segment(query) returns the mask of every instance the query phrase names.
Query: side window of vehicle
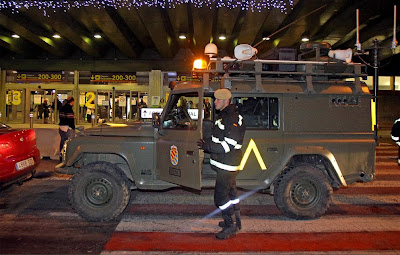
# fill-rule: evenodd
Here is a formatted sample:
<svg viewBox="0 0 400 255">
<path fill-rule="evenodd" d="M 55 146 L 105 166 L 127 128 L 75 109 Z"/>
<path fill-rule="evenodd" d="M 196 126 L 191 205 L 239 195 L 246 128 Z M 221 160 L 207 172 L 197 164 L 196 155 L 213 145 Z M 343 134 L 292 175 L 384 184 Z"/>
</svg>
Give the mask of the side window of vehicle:
<svg viewBox="0 0 400 255">
<path fill-rule="evenodd" d="M 199 98 L 198 93 L 186 93 L 182 94 L 172 95 L 171 101 L 172 101 L 168 108 L 164 119 L 162 124 L 164 129 L 189 129 L 193 130 L 197 129 L 198 123 L 198 112 Z"/>
<path fill-rule="evenodd" d="M 237 98 L 234 98 L 234 102 L 238 107 L 239 112 L 243 117 L 247 128 L 256 129 L 279 129 L 279 102 L 278 98 L 270 97 L 241 97 Z"/>
</svg>

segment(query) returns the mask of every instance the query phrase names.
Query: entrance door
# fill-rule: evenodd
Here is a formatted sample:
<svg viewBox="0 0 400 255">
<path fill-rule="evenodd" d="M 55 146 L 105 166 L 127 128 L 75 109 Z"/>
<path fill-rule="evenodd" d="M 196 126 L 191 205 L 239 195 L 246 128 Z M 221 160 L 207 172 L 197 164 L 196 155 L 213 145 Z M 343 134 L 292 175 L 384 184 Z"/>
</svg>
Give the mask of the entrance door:
<svg viewBox="0 0 400 255">
<path fill-rule="evenodd" d="M 24 89 L 10 89 L 6 91 L 7 98 L 6 105 L 6 118 L 8 123 L 22 123 L 24 122 L 24 118 L 25 94 Z"/>
<path fill-rule="evenodd" d="M 171 102 L 166 110 L 162 113 L 161 121 L 160 134 L 157 140 L 157 167 L 159 179 L 184 186 L 200 190 L 201 188 L 201 175 L 202 163 L 200 160 L 199 150 L 197 146 L 197 142 L 201 137 L 202 129 L 203 103 L 202 88 L 194 90 L 185 90 L 171 94 Z"/>
<path fill-rule="evenodd" d="M 114 120 L 115 123 L 119 123 L 123 122 L 129 118 L 130 108 L 130 99 L 131 99 L 130 95 L 130 91 L 123 91 L 117 90 L 119 91 L 115 91 L 115 103 L 113 106 L 113 110 L 115 111 Z"/>
<path fill-rule="evenodd" d="M 111 91 L 98 90 L 97 93 L 97 98 L 96 102 L 97 108 L 96 110 L 98 122 L 109 122 L 110 120 L 111 112 L 110 108 L 110 104 L 112 93 Z"/>
<path fill-rule="evenodd" d="M 28 90 L 30 110 L 31 113 L 33 113 L 33 123 L 40 124 L 44 123 L 45 124 L 53 123 L 53 111 L 51 107 L 54 101 L 55 95 L 55 91 L 52 90 L 37 89 L 33 90 Z"/>
</svg>

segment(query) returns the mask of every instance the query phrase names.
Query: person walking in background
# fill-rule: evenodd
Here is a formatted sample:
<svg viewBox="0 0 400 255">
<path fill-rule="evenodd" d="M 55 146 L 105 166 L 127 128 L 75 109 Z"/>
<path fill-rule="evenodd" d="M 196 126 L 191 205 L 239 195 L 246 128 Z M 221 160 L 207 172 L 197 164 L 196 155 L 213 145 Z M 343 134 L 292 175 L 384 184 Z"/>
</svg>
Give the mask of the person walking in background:
<svg viewBox="0 0 400 255">
<path fill-rule="evenodd" d="M 210 162 L 211 166 L 217 173 L 215 186 L 214 201 L 216 206 L 221 210 L 223 221 L 218 224 L 223 230 L 216 234 L 216 239 L 226 239 L 236 234 L 241 228 L 241 224 L 239 202 L 239 198 L 237 197 L 236 180 L 242 157 L 241 149 L 245 133 L 245 125 L 243 122 L 243 118 L 238 112 L 236 106 L 230 103 L 232 97 L 231 92 L 227 89 L 219 89 L 214 93 L 215 99 L 215 109 L 219 112 L 212 130 L 212 135 L 211 139 L 203 140 L 198 140 L 198 148 L 204 150 L 204 152 L 211 154 Z M 235 221 L 232 219 L 235 214 Z"/>
<path fill-rule="evenodd" d="M 394 142 L 399 146 L 398 159 L 398 164 L 400 167 L 400 118 L 396 120 L 395 119 L 393 126 L 392 125 L 391 137 Z"/>
<path fill-rule="evenodd" d="M 50 113 L 50 111 L 49 107 L 50 107 L 48 103 L 48 99 L 47 98 L 45 99 L 44 100 L 42 104 L 43 111 L 43 115 L 44 123 L 47 124 L 48 122 L 49 117 Z"/>
<path fill-rule="evenodd" d="M 62 160 L 61 153 L 64 143 L 75 135 L 75 118 L 73 110 L 74 101 L 74 97 L 68 97 L 66 100 L 65 106 L 64 104 L 59 111 L 59 120 L 60 118 L 59 127 L 59 132 L 61 140 L 60 141 L 60 163 Z"/>
</svg>

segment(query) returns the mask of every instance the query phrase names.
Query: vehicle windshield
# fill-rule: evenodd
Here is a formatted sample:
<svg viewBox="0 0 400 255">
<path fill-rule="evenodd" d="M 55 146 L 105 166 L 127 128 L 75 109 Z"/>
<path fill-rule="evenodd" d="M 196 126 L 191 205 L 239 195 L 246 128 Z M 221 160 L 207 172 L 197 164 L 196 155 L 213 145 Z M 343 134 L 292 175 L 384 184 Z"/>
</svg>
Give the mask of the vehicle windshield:
<svg viewBox="0 0 400 255">
<path fill-rule="evenodd" d="M 197 129 L 198 124 L 199 112 L 199 96 L 197 92 L 188 93 L 172 95 L 171 100 L 168 106 L 166 114 L 162 124 L 164 129 Z"/>
</svg>

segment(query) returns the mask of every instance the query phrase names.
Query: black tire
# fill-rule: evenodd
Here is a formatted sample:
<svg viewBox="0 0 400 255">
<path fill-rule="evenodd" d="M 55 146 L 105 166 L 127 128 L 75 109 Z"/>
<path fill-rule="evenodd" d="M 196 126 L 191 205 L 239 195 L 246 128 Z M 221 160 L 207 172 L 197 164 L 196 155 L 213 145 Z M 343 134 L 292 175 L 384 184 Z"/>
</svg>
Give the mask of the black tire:
<svg viewBox="0 0 400 255">
<path fill-rule="evenodd" d="M 299 219 L 314 219 L 319 217 L 326 212 L 330 205 L 332 192 L 332 188 L 325 174 L 315 167 L 311 165 L 302 165 L 284 171 L 280 177 L 276 180 L 275 184 L 274 199 L 277 206 L 282 213 L 290 218 Z"/>
<path fill-rule="evenodd" d="M 95 162 L 97 163 L 92 163 L 79 170 L 73 177 L 68 191 L 70 204 L 78 214 L 87 220 L 92 221 L 108 221 L 113 219 L 123 212 L 127 206 L 130 198 L 130 192 L 127 178 L 117 166 L 106 162 Z"/>
</svg>

